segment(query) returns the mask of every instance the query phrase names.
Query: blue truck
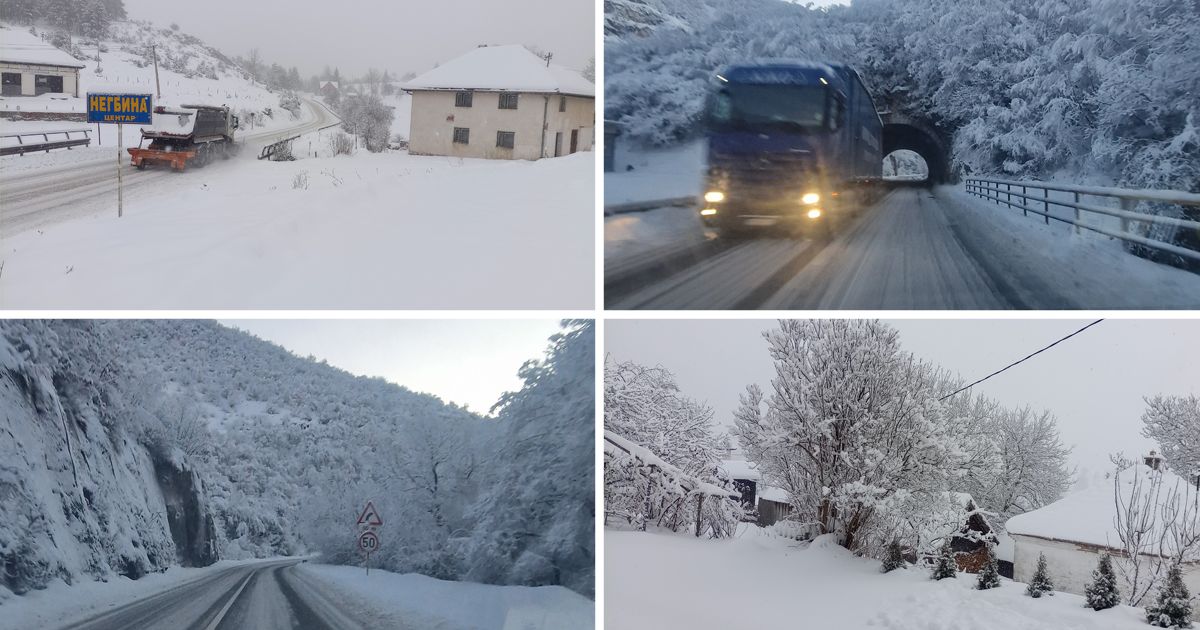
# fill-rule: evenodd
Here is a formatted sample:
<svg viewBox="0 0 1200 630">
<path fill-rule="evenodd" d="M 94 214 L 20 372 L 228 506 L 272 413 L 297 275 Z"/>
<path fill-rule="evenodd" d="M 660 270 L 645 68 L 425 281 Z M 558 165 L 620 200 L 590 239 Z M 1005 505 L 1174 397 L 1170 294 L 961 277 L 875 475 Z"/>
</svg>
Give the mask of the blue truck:
<svg viewBox="0 0 1200 630">
<path fill-rule="evenodd" d="M 706 119 L 707 159 L 706 186 L 700 213 L 706 223 L 721 229 L 722 235 L 735 235 L 766 226 L 819 228 L 818 233 L 829 233 L 845 218 L 873 200 L 882 179 L 882 123 L 870 95 L 859 75 L 849 65 L 792 61 L 773 61 L 727 67 L 716 75 L 716 85 L 709 97 Z"/>
</svg>

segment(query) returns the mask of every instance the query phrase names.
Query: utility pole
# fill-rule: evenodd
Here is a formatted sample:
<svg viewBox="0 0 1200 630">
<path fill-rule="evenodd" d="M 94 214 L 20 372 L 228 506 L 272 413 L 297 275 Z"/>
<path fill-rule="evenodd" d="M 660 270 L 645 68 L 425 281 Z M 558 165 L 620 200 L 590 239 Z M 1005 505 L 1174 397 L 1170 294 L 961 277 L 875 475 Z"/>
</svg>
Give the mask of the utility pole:
<svg viewBox="0 0 1200 630">
<path fill-rule="evenodd" d="M 550 62 L 553 56 L 553 52 L 547 52 L 545 56 L 546 66 L 546 67 L 550 67 Z"/>
<path fill-rule="evenodd" d="M 152 44 L 152 51 L 154 67 L 156 82 L 156 99 L 161 100 L 161 85 L 160 85 L 156 51 L 156 46 Z"/>
</svg>

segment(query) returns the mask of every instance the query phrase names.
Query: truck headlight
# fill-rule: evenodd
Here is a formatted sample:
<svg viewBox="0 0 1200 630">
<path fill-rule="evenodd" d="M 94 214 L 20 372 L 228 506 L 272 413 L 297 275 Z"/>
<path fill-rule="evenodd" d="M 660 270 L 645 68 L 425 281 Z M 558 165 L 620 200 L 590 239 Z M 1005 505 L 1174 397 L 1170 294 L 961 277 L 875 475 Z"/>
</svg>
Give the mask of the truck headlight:
<svg viewBox="0 0 1200 630">
<path fill-rule="evenodd" d="M 801 198 L 801 202 L 806 205 L 817 204 L 820 200 L 820 195 L 817 193 L 812 192 L 804 194 Z"/>
<path fill-rule="evenodd" d="M 815 219 L 819 218 L 822 214 L 821 210 L 816 208 L 812 208 L 807 213 L 807 217 L 810 219 Z"/>
<path fill-rule="evenodd" d="M 709 191 L 704 194 L 704 200 L 708 203 L 717 203 L 722 202 L 725 198 L 724 192 L 719 191 Z"/>
<path fill-rule="evenodd" d="M 712 216 L 718 213 L 715 208 L 705 208 L 700 211 L 701 216 Z"/>
</svg>

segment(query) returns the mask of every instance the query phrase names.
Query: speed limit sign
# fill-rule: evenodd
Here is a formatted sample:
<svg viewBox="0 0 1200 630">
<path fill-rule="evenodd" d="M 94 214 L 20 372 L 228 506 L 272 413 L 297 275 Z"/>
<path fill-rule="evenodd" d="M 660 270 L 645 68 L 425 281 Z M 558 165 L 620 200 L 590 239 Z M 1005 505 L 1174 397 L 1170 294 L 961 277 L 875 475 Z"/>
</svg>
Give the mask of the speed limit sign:
<svg viewBox="0 0 1200 630">
<path fill-rule="evenodd" d="M 369 554 L 377 550 L 379 546 L 379 539 L 375 532 L 367 530 L 361 533 L 358 538 L 358 545 L 363 552 Z"/>
</svg>

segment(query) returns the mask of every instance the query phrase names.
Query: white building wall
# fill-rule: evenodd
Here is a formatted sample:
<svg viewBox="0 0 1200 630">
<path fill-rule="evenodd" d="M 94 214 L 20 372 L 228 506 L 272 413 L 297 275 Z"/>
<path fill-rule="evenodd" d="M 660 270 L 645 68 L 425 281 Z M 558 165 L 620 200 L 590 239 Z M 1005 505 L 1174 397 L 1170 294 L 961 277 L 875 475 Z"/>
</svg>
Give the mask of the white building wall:
<svg viewBox="0 0 1200 630">
<path fill-rule="evenodd" d="M 78 97 L 79 69 L 61 66 L 48 66 L 0 61 L 0 71 L 7 73 L 21 73 L 21 96 L 36 96 L 35 75 L 42 75 L 59 76 L 63 78 L 63 94 Z"/>
<path fill-rule="evenodd" d="M 569 152 L 570 129 L 578 129 L 580 134 L 577 152 L 590 149 L 594 141 L 594 98 L 568 97 L 567 112 L 559 112 L 559 94 L 519 93 L 517 110 L 499 109 L 499 93 L 474 91 L 471 107 L 455 107 L 455 91 L 428 90 L 412 92 L 409 150 L 414 155 L 442 155 L 464 157 L 535 160 L 545 156 L 554 156 L 555 131 L 564 132 L 563 153 Z M 511 131 L 515 133 L 514 149 L 504 149 L 496 146 L 497 131 Z M 470 143 L 465 145 L 452 142 L 454 127 L 470 128 Z M 543 145 L 543 121 L 546 127 Z"/>
<path fill-rule="evenodd" d="M 1013 534 L 1015 545 L 1014 580 L 1028 584 L 1036 570 L 1039 554 L 1045 553 L 1048 570 L 1056 590 L 1082 595 L 1086 584 L 1091 581 L 1091 574 L 1098 564 L 1099 553 L 1076 544 Z M 1200 564 L 1193 563 L 1184 568 L 1184 582 L 1192 595 L 1200 594 Z M 1120 559 L 1114 557 L 1114 568 L 1120 577 Z M 1193 617 L 1200 620 L 1200 608 Z"/>
</svg>

